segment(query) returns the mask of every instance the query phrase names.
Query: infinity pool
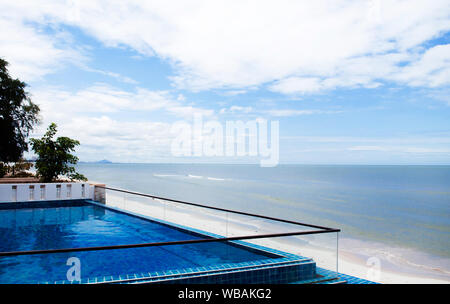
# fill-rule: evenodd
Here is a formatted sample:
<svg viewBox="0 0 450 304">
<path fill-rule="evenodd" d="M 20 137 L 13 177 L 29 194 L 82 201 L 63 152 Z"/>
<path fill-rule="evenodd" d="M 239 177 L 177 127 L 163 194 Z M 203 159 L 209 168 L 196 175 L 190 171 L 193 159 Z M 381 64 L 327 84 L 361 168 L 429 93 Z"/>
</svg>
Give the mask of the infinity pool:
<svg viewBox="0 0 450 304">
<path fill-rule="evenodd" d="M 202 239 L 206 236 L 112 210 L 83 201 L 59 202 L 43 202 L 0 204 L 0 252 L 115 245 L 157 242 Z M 125 275 L 130 274 L 188 268 L 263 260 L 280 257 L 274 254 L 228 243 L 204 243 L 200 244 L 174 245 L 170 246 L 50 254 L 0 257 L 0 283 L 27 283 L 50 282 L 67 280 L 67 273 L 70 267 L 66 263 L 71 256 L 80 259 L 81 278 L 88 278 Z"/>
</svg>

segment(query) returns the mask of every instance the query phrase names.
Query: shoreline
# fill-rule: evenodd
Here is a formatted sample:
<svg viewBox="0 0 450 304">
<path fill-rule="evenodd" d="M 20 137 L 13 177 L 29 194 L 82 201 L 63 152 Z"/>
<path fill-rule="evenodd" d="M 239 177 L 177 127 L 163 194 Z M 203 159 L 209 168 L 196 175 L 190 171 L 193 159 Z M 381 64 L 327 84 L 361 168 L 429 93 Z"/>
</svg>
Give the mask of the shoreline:
<svg viewBox="0 0 450 304">
<path fill-rule="evenodd" d="M 242 220 L 245 216 L 201 210 L 197 207 L 190 207 L 168 202 L 159 202 L 146 198 L 133 198 L 107 193 L 107 205 L 175 223 L 181 225 L 198 229 L 225 236 L 234 236 L 269 233 L 273 233 L 281 228 L 285 231 L 290 228 L 275 224 L 259 219 Z M 339 246 L 339 257 L 338 272 L 380 283 L 395 284 L 407 283 L 412 284 L 450 284 L 450 277 L 445 274 L 417 273 L 417 269 L 411 267 L 409 272 L 405 270 L 405 266 L 396 265 L 380 257 L 375 256 L 375 264 L 379 264 L 379 273 L 376 266 L 369 266 L 367 258 L 363 255 L 352 252 Z M 323 238 L 318 241 L 313 238 L 305 236 L 285 237 L 268 239 L 246 240 L 252 243 L 313 258 L 319 267 L 331 270 L 336 270 L 336 246 L 332 247 L 336 241 L 336 237 Z"/>
</svg>

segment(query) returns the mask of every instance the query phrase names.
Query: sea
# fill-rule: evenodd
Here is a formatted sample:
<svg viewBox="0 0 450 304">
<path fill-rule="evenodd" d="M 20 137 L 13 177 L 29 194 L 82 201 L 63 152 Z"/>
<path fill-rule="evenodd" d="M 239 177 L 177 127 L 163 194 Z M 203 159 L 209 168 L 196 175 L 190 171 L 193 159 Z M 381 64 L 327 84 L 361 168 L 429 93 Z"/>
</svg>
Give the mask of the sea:
<svg viewBox="0 0 450 304">
<path fill-rule="evenodd" d="M 268 168 L 257 165 L 232 164 L 159 164 L 119 163 L 79 163 L 76 169 L 90 180 L 101 182 L 110 186 L 158 196 L 296 221 L 341 229 L 339 236 L 339 250 L 366 259 L 377 256 L 385 269 L 418 276 L 431 277 L 450 281 L 450 166 L 426 166 L 332 165 L 280 165 Z"/>
</svg>

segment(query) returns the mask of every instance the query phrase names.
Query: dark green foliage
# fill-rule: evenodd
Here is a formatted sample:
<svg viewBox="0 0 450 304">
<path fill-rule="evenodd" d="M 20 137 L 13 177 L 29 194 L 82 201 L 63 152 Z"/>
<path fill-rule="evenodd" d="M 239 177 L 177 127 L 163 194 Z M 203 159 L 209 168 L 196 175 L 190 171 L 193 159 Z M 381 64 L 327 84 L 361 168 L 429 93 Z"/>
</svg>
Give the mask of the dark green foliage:
<svg viewBox="0 0 450 304">
<path fill-rule="evenodd" d="M 63 175 L 68 177 L 72 180 L 88 180 L 83 175 L 76 172 L 74 166 L 78 162 L 78 158 L 70 153 L 74 151 L 76 146 L 80 144 L 79 141 L 66 137 L 58 137 L 55 141 L 53 138 L 57 131 L 57 127 L 55 123 L 52 123 L 48 128 L 46 134 L 40 139 L 31 139 L 31 145 L 33 150 L 38 156 L 35 165 L 37 172 L 37 176 L 44 182 L 51 182 L 58 178 L 59 175 Z"/>
<path fill-rule="evenodd" d="M 0 141 L 0 161 L 5 163 L 18 161 L 22 155 L 24 151 L 28 151 L 28 147 L 26 139 L 33 128 L 39 121 L 38 114 L 40 110 L 38 106 L 32 103 L 25 90 L 26 84 L 17 79 L 12 79 L 9 74 L 7 68 L 8 63 L 4 60 L 0 58 L 0 128 L 1 132 Z"/>
<path fill-rule="evenodd" d="M 7 165 L 1 162 L 0 163 L 0 178 L 7 174 L 8 173 L 8 169 L 9 169 Z"/>
</svg>

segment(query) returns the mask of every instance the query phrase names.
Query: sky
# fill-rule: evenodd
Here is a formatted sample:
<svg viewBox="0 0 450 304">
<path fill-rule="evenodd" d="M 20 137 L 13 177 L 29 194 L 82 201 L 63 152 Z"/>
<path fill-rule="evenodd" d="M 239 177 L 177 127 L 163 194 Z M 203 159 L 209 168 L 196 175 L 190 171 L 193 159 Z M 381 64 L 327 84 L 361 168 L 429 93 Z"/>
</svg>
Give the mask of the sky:
<svg viewBox="0 0 450 304">
<path fill-rule="evenodd" d="M 82 142 L 76 152 L 81 161 L 110 160 L 116 162 L 253 162 L 252 157 L 175 157 L 171 151 L 171 144 L 176 136 L 172 128 L 177 121 L 192 122 L 194 114 L 201 115 L 204 121 L 248 121 L 259 119 L 279 122 L 279 163 L 327 164 L 450 164 L 450 4 L 449 0 L 417 1 L 283 1 L 101 1 L 43 1 L 0 0 L 0 57 L 8 61 L 10 74 L 26 82 L 32 101 L 41 107 L 42 123 L 34 131 L 31 137 L 40 137 L 51 122 L 57 123 L 60 136 L 69 136 Z"/>
</svg>

